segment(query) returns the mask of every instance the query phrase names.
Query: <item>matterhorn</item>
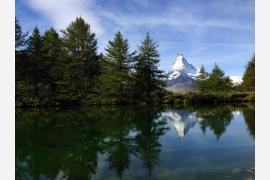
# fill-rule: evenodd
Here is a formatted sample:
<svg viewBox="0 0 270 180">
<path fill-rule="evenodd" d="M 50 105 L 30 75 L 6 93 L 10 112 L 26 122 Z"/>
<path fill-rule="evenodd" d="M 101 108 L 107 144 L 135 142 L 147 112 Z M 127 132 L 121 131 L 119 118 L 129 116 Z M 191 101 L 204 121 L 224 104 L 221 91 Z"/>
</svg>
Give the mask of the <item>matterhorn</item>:
<svg viewBox="0 0 270 180">
<path fill-rule="evenodd" d="M 166 81 L 166 88 L 171 91 L 176 92 L 186 92 L 194 89 L 195 87 L 195 81 L 198 75 L 198 72 L 199 70 L 189 63 L 188 62 L 182 53 L 178 53 L 174 62 L 172 66 L 172 69 L 167 73 L 168 78 Z"/>
</svg>

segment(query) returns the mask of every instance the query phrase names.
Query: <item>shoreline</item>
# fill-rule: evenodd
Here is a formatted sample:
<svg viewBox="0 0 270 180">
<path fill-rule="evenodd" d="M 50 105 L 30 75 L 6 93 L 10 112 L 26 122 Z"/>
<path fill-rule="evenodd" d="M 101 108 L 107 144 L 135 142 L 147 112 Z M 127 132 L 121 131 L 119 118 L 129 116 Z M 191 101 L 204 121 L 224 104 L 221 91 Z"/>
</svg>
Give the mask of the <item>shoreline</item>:
<svg viewBox="0 0 270 180">
<path fill-rule="evenodd" d="M 155 101 L 150 104 L 144 102 L 132 103 L 113 103 L 97 101 L 82 104 L 78 103 L 63 103 L 63 104 L 52 102 L 48 103 L 36 104 L 28 104 L 16 105 L 19 103 L 15 101 L 15 108 L 51 108 L 72 107 L 76 107 L 99 106 L 159 106 L 166 105 L 189 106 L 203 105 L 207 106 L 216 105 L 237 104 L 235 105 L 250 103 L 255 105 L 255 92 L 243 92 L 221 93 L 203 93 L 205 94 L 191 92 L 186 94 L 174 93 L 169 93 L 164 97 L 162 101 Z"/>
</svg>

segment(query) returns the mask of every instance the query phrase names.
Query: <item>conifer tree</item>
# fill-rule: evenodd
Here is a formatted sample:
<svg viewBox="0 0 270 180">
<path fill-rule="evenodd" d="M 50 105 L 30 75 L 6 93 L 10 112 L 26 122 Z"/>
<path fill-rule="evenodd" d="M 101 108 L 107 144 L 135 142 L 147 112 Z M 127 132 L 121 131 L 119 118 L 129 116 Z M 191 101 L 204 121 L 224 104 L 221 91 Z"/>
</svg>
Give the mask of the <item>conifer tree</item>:
<svg viewBox="0 0 270 180">
<path fill-rule="evenodd" d="M 214 66 L 214 67 L 211 72 L 208 79 L 207 78 L 207 82 L 208 90 L 211 91 L 217 91 L 215 92 L 222 91 L 228 91 L 232 89 L 233 83 L 232 85 L 232 80 L 227 76 L 225 76 L 225 74 L 216 63 Z"/>
<path fill-rule="evenodd" d="M 23 33 L 22 28 L 17 18 L 15 18 L 15 49 L 18 50 L 26 45 L 27 41 L 28 31 L 27 33 Z"/>
<path fill-rule="evenodd" d="M 68 67 L 68 78 L 67 76 L 69 87 L 69 94 L 71 101 L 80 101 L 81 99 L 85 99 L 87 94 L 91 94 L 95 86 L 95 82 L 96 76 L 99 72 L 99 68 L 97 52 L 97 42 L 95 33 L 91 32 L 90 26 L 83 18 L 79 17 L 69 25 L 66 29 L 62 31 L 63 35 L 63 49 L 66 55 L 67 62 L 66 63 Z"/>
<path fill-rule="evenodd" d="M 118 104 L 119 103 L 124 103 L 129 101 L 132 88 L 131 85 L 131 78 L 130 74 L 132 57 L 135 54 L 129 52 L 129 47 L 128 40 L 123 38 L 121 32 L 117 32 L 113 40 L 108 42 L 107 48 L 105 49 L 106 53 L 104 58 L 105 62 L 104 63 L 104 67 L 102 72 L 103 74 L 101 78 L 102 84 L 102 90 L 103 94 L 106 94 L 112 97 L 109 98 L 115 97 Z"/>
<path fill-rule="evenodd" d="M 28 92 L 27 87 L 29 87 L 28 82 L 30 75 L 28 72 L 29 64 L 28 65 L 29 59 L 25 50 L 27 44 L 28 32 L 24 33 L 20 24 L 17 18 L 15 18 L 15 92 L 16 102 L 23 102 L 27 103 L 25 99 L 29 96 Z"/>
<path fill-rule="evenodd" d="M 49 30 L 45 31 L 43 38 L 43 42 L 44 62 L 44 83 L 44 90 L 47 90 L 46 94 L 50 100 L 51 101 L 55 101 L 55 100 L 58 96 L 61 90 L 59 87 L 60 85 L 60 80 L 62 80 L 64 75 L 64 71 L 63 73 L 65 67 L 63 62 L 61 58 L 61 40 L 58 33 L 57 32 L 52 26 Z"/>
<path fill-rule="evenodd" d="M 42 58 L 43 60 L 42 43 L 42 37 L 41 37 L 39 29 L 36 27 L 35 27 L 32 34 L 29 39 L 28 43 L 28 47 L 27 51 L 29 56 L 29 64 L 28 71 L 30 78 L 31 83 L 34 87 L 34 96 L 38 98 L 39 98 L 39 83 L 41 80 L 41 69 L 43 65 Z"/>
<path fill-rule="evenodd" d="M 156 42 L 151 38 L 149 33 L 147 33 L 145 39 L 144 39 L 139 47 L 139 54 L 135 61 L 136 81 L 136 96 L 140 99 L 141 99 L 147 103 L 152 103 L 155 96 L 157 96 L 161 97 L 164 90 L 165 84 L 163 80 L 165 76 L 163 75 L 163 71 L 158 68 L 159 62 L 160 62 L 158 50 L 157 51 L 158 46 Z"/>
<path fill-rule="evenodd" d="M 208 74 L 205 69 L 203 65 L 202 65 L 199 71 L 198 79 L 202 80 L 206 80 L 208 76 Z"/>
<path fill-rule="evenodd" d="M 255 91 L 255 55 L 253 55 L 253 56 L 250 61 L 249 61 L 243 76 L 243 81 L 242 85 L 241 85 L 244 90 L 251 91 Z"/>
<path fill-rule="evenodd" d="M 196 81 L 196 86 L 198 90 L 202 93 L 204 93 L 204 92 L 207 88 L 207 82 L 208 74 L 205 69 L 203 65 L 202 65 L 199 71 L 198 79 Z"/>
</svg>

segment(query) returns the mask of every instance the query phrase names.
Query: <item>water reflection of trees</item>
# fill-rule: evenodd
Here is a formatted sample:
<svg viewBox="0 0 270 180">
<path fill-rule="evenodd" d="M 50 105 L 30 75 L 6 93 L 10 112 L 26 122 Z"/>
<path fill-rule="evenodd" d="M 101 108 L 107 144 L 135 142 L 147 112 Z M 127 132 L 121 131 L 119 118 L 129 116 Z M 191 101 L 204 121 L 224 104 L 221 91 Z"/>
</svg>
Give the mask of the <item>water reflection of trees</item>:
<svg viewBox="0 0 270 180">
<path fill-rule="evenodd" d="M 244 119 L 247 125 L 248 129 L 248 130 L 250 134 L 254 139 L 255 135 L 255 109 L 254 105 L 250 105 L 244 108 L 242 108 L 242 112 L 244 117 Z"/>
<path fill-rule="evenodd" d="M 162 115 L 162 109 L 154 108 L 140 108 L 117 107 L 113 108 L 101 108 L 46 110 L 31 110 L 25 111 L 17 109 L 16 112 L 16 179 L 40 179 L 42 175 L 52 179 L 65 176 L 69 179 L 90 179 L 96 174 L 99 154 L 104 154 L 106 163 L 115 173 L 118 177 L 122 177 L 125 171 L 129 169 L 131 158 L 132 156 L 137 158 L 147 170 L 149 175 L 153 174 L 154 167 L 158 165 L 159 161 L 159 155 L 161 151 L 160 137 L 167 131 L 168 127 L 166 117 Z M 231 106 L 224 106 L 220 107 L 202 107 L 190 108 L 187 112 L 197 118 L 201 128 L 205 133 L 209 128 L 219 139 L 231 122 L 233 117 L 233 112 L 237 110 L 242 112 L 250 134 L 255 137 L 255 114 L 254 107 L 245 107 L 236 109 Z M 183 119 L 183 121 L 192 121 L 184 118 L 192 116 L 182 115 L 180 110 L 179 114 Z M 177 110 L 172 112 L 178 113 Z"/>
<path fill-rule="evenodd" d="M 196 109 L 195 112 L 196 116 L 200 119 L 200 126 L 203 132 L 205 133 L 207 129 L 208 128 L 213 131 L 218 140 L 224 132 L 225 132 L 226 128 L 231 122 L 231 121 L 233 118 L 233 111 L 234 109 L 230 106 L 219 106 L 214 108 L 209 107 L 205 107 Z"/>
<path fill-rule="evenodd" d="M 205 133 L 207 129 L 209 129 L 214 133 L 218 140 L 221 136 L 222 136 L 231 122 L 234 116 L 234 112 L 241 112 L 243 113 L 243 117 L 247 125 L 248 129 L 248 130 L 253 137 L 255 136 L 255 109 L 253 105 L 247 104 L 249 105 L 237 106 L 225 105 L 221 106 L 209 107 L 206 106 L 202 107 L 190 108 L 190 110 L 194 112 L 198 119 L 203 133 Z"/>
<path fill-rule="evenodd" d="M 98 162 L 98 153 L 106 154 L 108 164 L 110 168 L 116 172 L 117 176 L 121 177 L 124 171 L 129 168 L 131 155 L 137 156 L 148 170 L 150 174 L 157 163 L 161 147 L 158 139 L 166 132 L 166 121 L 160 118 L 160 109 L 155 109 L 139 108 L 130 110 L 129 108 L 104 108 L 100 109 L 91 108 L 93 109 L 63 110 L 34 110 L 26 111 L 16 110 L 16 179 L 30 179 L 28 178 L 39 179 L 42 175 L 52 179 L 61 176 L 65 176 L 71 179 L 90 179 L 96 173 Z"/>
<path fill-rule="evenodd" d="M 165 132 L 168 128 L 167 123 L 164 118 L 160 118 L 161 115 L 159 111 L 153 111 L 150 109 L 143 109 L 143 110 L 137 113 L 135 113 L 137 117 L 133 119 L 136 119 L 136 126 L 137 134 L 135 138 L 136 139 L 137 151 L 139 155 L 139 157 L 143 162 L 144 166 L 147 168 L 149 175 L 151 175 L 153 170 L 154 166 L 158 164 L 159 160 L 159 154 L 161 150 L 161 145 L 159 141 L 159 139 Z"/>
<path fill-rule="evenodd" d="M 21 173 L 20 168 L 27 165 L 29 169 L 28 176 L 32 175 L 33 179 L 40 179 L 40 175 L 44 174 L 53 180 L 58 175 L 60 170 L 64 172 L 70 179 L 87 179 L 95 173 L 97 165 L 97 156 L 100 149 L 99 145 L 100 141 L 103 136 L 102 132 L 97 127 L 97 119 L 91 118 L 92 119 L 84 118 L 89 116 L 85 112 L 75 113 L 72 111 L 57 112 L 53 111 L 48 112 L 35 110 L 30 112 L 16 114 L 16 176 L 19 179 Z"/>
</svg>

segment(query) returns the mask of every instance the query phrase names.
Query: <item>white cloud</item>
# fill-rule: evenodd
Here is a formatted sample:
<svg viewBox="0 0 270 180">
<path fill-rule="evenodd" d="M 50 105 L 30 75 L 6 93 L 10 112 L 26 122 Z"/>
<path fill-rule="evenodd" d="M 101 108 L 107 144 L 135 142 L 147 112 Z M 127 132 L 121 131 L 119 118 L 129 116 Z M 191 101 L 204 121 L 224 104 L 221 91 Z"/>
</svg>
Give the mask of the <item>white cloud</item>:
<svg viewBox="0 0 270 180">
<path fill-rule="evenodd" d="M 157 13 L 149 14 L 145 13 L 135 14 L 130 13 L 126 12 L 127 13 L 122 13 L 114 11 L 110 11 L 109 9 L 102 11 L 100 8 L 99 15 L 101 17 L 106 18 L 113 22 L 117 25 L 123 28 L 131 28 L 141 26 L 149 27 L 168 26 L 179 28 L 179 30 L 186 31 L 194 33 L 192 30 L 193 28 L 196 32 L 200 31 L 204 31 L 203 28 L 207 29 L 208 28 L 227 28 L 232 29 L 251 30 L 252 28 L 251 24 L 246 24 L 242 22 L 240 23 L 236 20 L 229 19 L 205 18 L 201 18 L 202 14 L 197 12 L 190 12 L 180 7 L 172 7 L 168 9 L 165 9 L 164 12 L 156 14 Z"/>
<path fill-rule="evenodd" d="M 67 27 L 71 22 L 75 20 L 75 18 L 81 16 L 91 25 L 91 29 L 98 35 L 99 35 L 103 32 L 103 28 L 100 24 L 99 20 L 94 14 L 91 10 L 92 5 L 93 7 L 94 1 L 92 0 L 25 0 L 24 2 L 31 8 L 40 13 L 50 21 L 51 21 L 53 26 L 58 29 L 63 29 Z"/>
</svg>

